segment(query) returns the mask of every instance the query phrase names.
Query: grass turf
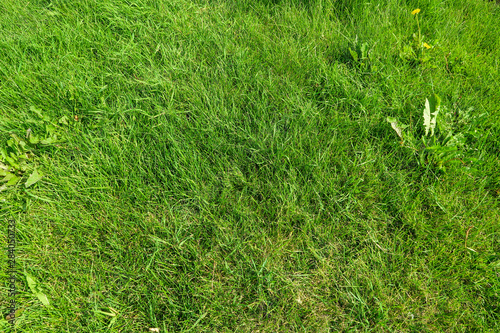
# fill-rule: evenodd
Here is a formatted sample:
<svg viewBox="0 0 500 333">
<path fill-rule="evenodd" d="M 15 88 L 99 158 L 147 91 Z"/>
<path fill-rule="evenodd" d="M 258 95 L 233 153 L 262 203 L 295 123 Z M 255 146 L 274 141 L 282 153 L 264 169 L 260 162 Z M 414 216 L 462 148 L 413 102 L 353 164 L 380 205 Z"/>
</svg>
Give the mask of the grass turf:
<svg viewBox="0 0 500 333">
<path fill-rule="evenodd" d="M 13 187 L 2 193 L 0 217 L 17 219 L 18 308 L 23 311 L 17 321 L 18 332 L 144 332 L 157 327 L 162 332 L 303 331 L 494 332 L 500 330 L 499 138 L 500 92 L 500 8 L 494 2 L 482 1 L 288 1 L 94 1 L 6 1 L 0 3 L 0 144 L 5 146 L 11 132 L 23 137 L 27 129 L 44 134 L 44 123 L 66 117 L 58 132 L 66 141 L 56 145 L 40 145 L 30 163 L 44 172 L 45 177 L 31 188 Z M 467 135 L 469 151 L 483 162 L 474 173 L 461 166 L 442 171 L 419 161 L 415 153 L 400 144 L 386 117 L 397 117 L 421 134 L 424 99 L 434 92 L 453 113 L 472 115 L 459 129 Z M 419 25 L 431 59 L 423 63 L 406 52 L 418 27 L 410 11 L 420 7 Z M 7 256 L 0 263 L 2 278 L 2 312 L 8 313 Z M 44 306 L 26 283 L 24 272 L 36 279 L 51 305 Z M 359 53 L 364 42 L 370 58 L 356 61 L 351 51 Z M 35 109 L 47 118 L 42 122 Z"/>
</svg>

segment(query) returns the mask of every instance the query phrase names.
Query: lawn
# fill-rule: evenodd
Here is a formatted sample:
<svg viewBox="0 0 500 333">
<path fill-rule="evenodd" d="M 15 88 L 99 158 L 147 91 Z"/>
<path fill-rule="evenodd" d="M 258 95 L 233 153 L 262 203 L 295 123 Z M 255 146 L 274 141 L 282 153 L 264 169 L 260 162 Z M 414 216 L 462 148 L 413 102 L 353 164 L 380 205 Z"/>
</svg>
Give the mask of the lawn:
<svg viewBox="0 0 500 333">
<path fill-rule="evenodd" d="M 495 1 L 473 0 L 372 1 L 348 0 L 74 0 L 0 1 L 0 187 L 1 253 L 0 258 L 0 332 L 500 332 L 500 43 L 500 7 Z M 17 319 L 13 328 L 4 318 L 9 312 L 8 220 L 16 223 Z"/>
</svg>

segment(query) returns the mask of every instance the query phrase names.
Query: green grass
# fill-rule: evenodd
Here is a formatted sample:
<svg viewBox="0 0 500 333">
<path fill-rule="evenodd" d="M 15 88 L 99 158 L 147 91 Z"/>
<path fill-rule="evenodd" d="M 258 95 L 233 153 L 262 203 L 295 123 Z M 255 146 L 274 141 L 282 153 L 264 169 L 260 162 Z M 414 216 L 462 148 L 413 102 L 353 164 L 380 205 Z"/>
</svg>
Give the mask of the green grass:
<svg viewBox="0 0 500 333">
<path fill-rule="evenodd" d="M 12 132 L 23 138 L 30 127 L 36 135 L 50 135 L 45 125 L 52 121 L 65 142 L 36 145 L 28 164 L 44 172 L 44 179 L 27 189 L 20 183 L 0 193 L 2 233 L 7 235 L 7 218 L 17 219 L 18 308 L 24 310 L 16 322 L 16 332 L 147 332 L 150 327 L 165 332 L 498 332 L 500 328 L 500 25 L 500 7 L 492 1 L 328 1 L 137 0 L 17 1 L 0 2 L 0 148 L 6 147 Z M 423 134 L 422 115 L 425 99 L 434 93 L 442 97 L 442 104 L 459 117 L 467 110 L 469 117 L 456 125 L 468 142 L 463 154 L 481 160 L 475 171 L 466 163 L 441 171 L 402 144 L 385 118 L 398 117 L 418 137 Z M 419 22 L 424 41 L 433 46 L 425 63 L 404 54 L 404 45 L 410 45 L 418 27 L 410 11 L 420 7 Z M 8 313 L 8 264 L 5 250 L 0 263 L 2 314 Z M 35 278 L 51 304 L 45 307 L 27 285 L 24 271 Z M 369 59 L 355 61 L 349 49 L 358 52 L 366 42 Z M 2 249 L 7 247 L 7 237 L 1 237 Z M 38 109 L 47 119 L 40 118 L 33 110 Z M 69 124 L 57 123 L 65 115 Z"/>
</svg>

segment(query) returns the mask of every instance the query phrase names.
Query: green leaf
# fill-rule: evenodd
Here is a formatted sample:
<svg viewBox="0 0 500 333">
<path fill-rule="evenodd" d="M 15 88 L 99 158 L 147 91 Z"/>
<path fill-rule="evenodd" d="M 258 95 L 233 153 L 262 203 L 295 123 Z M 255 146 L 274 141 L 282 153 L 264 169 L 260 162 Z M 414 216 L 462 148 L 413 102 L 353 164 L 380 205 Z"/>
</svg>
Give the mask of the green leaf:
<svg viewBox="0 0 500 333">
<path fill-rule="evenodd" d="M 35 296 L 41 301 L 44 306 L 49 306 L 50 304 L 50 303 L 47 296 L 43 293 L 39 292 L 34 294 L 36 295 Z"/>
<path fill-rule="evenodd" d="M 402 133 L 402 129 L 397 125 L 397 122 L 393 122 L 392 121 L 391 126 L 395 131 L 400 138 L 403 139 Z"/>
<path fill-rule="evenodd" d="M 12 148 L 15 149 L 15 147 L 16 143 L 14 139 L 11 139 L 7 140 L 7 145 Z"/>
<path fill-rule="evenodd" d="M 28 274 L 29 273 L 24 272 L 29 287 L 33 294 L 41 301 L 43 305 L 48 306 L 50 303 L 47 297 L 42 291 L 38 283 L 35 279 L 35 278 Z"/>
<path fill-rule="evenodd" d="M 27 170 L 28 166 L 28 164 L 26 160 L 28 157 L 25 155 L 20 161 L 18 170 L 24 172 Z"/>
<path fill-rule="evenodd" d="M 425 134 L 427 136 L 429 132 L 430 127 L 431 119 L 430 103 L 429 103 L 428 99 L 426 99 L 424 111 L 423 116 L 424 120 Z"/>
<path fill-rule="evenodd" d="M 68 125 L 69 118 L 66 116 L 64 116 L 60 118 L 58 122 L 61 124 Z"/>
<path fill-rule="evenodd" d="M 5 158 L 6 162 L 8 162 L 12 168 L 17 169 L 19 169 L 19 166 L 17 156 L 13 155 L 9 156 L 6 156 Z"/>
<path fill-rule="evenodd" d="M 396 118 L 392 117 L 387 117 L 386 120 L 387 121 L 391 124 L 391 126 L 397 134 L 402 140 L 404 140 L 404 136 L 402 131 L 406 128 L 410 126 L 408 125 L 402 124 L 398 124 L 398 122 Z"/>
<path fill-rule="evenodd" d="M 461 147 L 465 146 L 466 142 L 466 140 L 465 136 L 461 133 L 451 137 L 449 141 L 446 144 L 446 146 L 452 146 Z"/>
<path fill-rule="evenodd" d="M 12 173 L 7 171 L 3 171 L 7 174 L 5 174 L 3 179 L 0 181 L 4 182 L 9 181 L 14 177 L 15 177 L 15 174 Z"/>
<path fill-rule="evenodd" d="M 7 165 L 1 162 L 0 163 L 0 169 L 3 170 L 8 171 L 12 169 Z"/>
<path fill-rule="evenodd" d="M 50 134 L 48 135 L 55 135 L 57 132 L 57 130 L 55 126 L 48 124 L 44 127 L 46 127 L 46 132 Z"/>
<path fill-rule="evenodd" d="M 61 15 L 60 13 L 55 11 L 47 10 L 46 14 L 49 16 L 57 16 Z"/>
<path fill-rule="evenodd" d="M 14 140 L 17 144 L 22 144 L 20 143 L 25 141 L 17 135 L 18 134 L 12 133 L 10 135 Z"/>
<path fill-rule="evenodd" d="M 368 45 L 367 43 L 363 43 L 361 47 L 361 55 L 362 59 L 367 59 L 368 57 L 367 47 Z"/>
<path fill-rule="evenodd" d="M 21 178 L 13 174 L 10 175 L 12 176 L 7 175 L 4 179 L 8 177 L 10 178 L 8 182 L 4 185 L 6 186 L 9 187 L 7 186 L 12 186 L 16 184 L 20 179 Z"/>
<path fill-rule="evenodd" d="M 0 154 L 2 155 L 3 161 L 5 161 L 8 155 L 6 149 L 2 147 L 0 149 Z"/>
<path fill-rule="evenodd" d="M 46 121 L 50 121 L 50 118 L 46 115 L 42 114 L 42 111 L 38 109 L 33 106 L 31 106 L 30 109 L 31 111 L 36 113 L 39 117 Z"/>
<path fill-rule="evenodd" d="M 30 148 L 27 143 L 23 140 L 19 142 L 19 146 L 20 145 L 22 151 L 24 152 L 29 151 Z"/>
<path fill-rule="evenodd" d="M 434 134 L 434 130 L 436 126 L 437 117 L 439 112 L 440 104 L 441 100 L 435 93 L 428 99 L 426 99 L 425 106 L 423 114 L 425 131 L 425 135 L 427 136 L 430 130 L 431 136 L 435 135 Z"/>
<path fill-rule="evenodd" d="M 38 172 L 36 168 L 31 174 L 27 180 L 25 184 L 26 189 L 27 188 L 36 183 L 42 179 L 44 175 L 42 172 Z"/>
<path fill-rule="evenodd" d="M 30 109 L 30 111 L 34 112 L 41 118 L 43 118 L 43 113 L 42 115 L 41 110 L 38 109 L 33 106 L 31 106 Z"/>
<path fill-rule="evenodd" d="M 349 46 L 349 51 L 354 60 L 355 61 L 357 62 L 359 58 L 358 59 L 358 55 L 356 51 L 353 51 Z"/>
<path fill-rule="evenodd" d="M 40 139 L 34 134 L 30 134 L 29 139 L 30 143 L 32 144 L 36 144 L 40 142 Z"/>
<path fill-rule="evenodd" d="M 52 135 L 54 136 L 51 136 L 40 141 L 41 144 L 51 144 L 59 142 L 59 141 L 56 135 Z"/>
</svg>

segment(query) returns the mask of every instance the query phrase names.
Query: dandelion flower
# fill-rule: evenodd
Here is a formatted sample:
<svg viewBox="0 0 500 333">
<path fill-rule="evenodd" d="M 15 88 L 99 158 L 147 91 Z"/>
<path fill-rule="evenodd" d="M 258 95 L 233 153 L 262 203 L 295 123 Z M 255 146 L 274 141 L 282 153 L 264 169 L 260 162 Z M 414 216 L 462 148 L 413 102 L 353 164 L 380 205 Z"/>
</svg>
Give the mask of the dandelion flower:
<svg viewBox="0 0 500 333">
<path fill-rule="evenodd" d="M 426 49 L 430 49 L 432 47 L 430 45 L 424 42 L 423 45 Z"/>
<path fill-rule="evenodd" d="M 410 13 L 413 15 L 414 15 L 418 14 L 421 10 L 418 8 L 414 10 Z"/>
</svg>

